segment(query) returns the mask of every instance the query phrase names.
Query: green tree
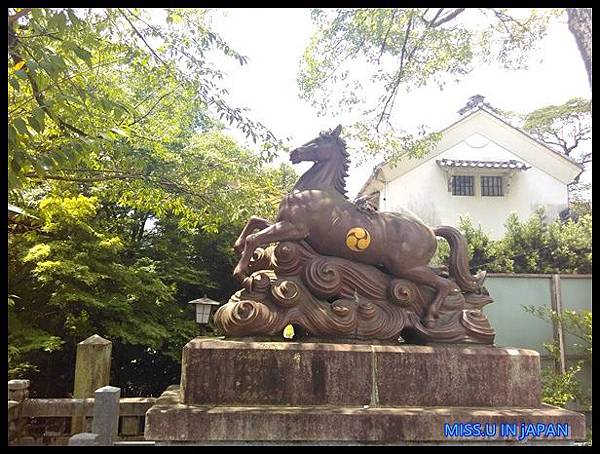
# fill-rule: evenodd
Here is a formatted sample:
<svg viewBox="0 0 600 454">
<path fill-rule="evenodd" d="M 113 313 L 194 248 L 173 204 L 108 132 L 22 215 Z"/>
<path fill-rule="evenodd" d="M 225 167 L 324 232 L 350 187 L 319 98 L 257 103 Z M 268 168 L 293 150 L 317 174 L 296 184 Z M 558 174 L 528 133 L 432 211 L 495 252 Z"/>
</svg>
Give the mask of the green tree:
<svg viewBox="0 0 600 454">
<path fill-rule="evenodd" d="M 270 169 L 262 167 L 260 158 L 242 149 L 220 133 L 208 132 L 197 136 L 180 152 L 192 174 L 211 196 L 210 206 L 206 206 L 197 224 L 189 224 L 185 211 L 163 206 L 161 195 L 141 188 L 135 193 L 144 198 L 144 210 L 139 209 L 141 201 L 131 201 L 127 189 L 115 184 L 107 186 L 103 181 L 85 184 L 52 180 L 22 193 L 27 209 L 41 220 L 39 229 L 9 236 L 9 294 L 14 295 L 9 303 L 9 321 L 10 369 L 13 377 L 37 370 L 34 388 L 42 394 L 54 392 L 63 395 L 68 392 L 76 343 L 96 332 L 114 342 L 114 383 L 120 383 L 129 394 L 157 393 L 177 377 L 181 348 L 197 332 L 192 311 L 185 303 L 205 293 L 223 301 L 237 289 L 231 273 L 235 258 L 231 246 L 250 212 L 269 217 L 275 214 L 279 200 L 290 186 L 289 169 Z M 220 170 L 193 174 L 194 163 Z M 44 383 L 63 383 L 51 390 L 40 388 Z"/>
<path fill-rule="evenodd" d="M 506 251 L 510 251 L 513 263 L 513 272 L 518 273 L 573 273 L 580 274 L 591 273 L 592 254 L 591 247 L 592 222 L 591 215 L 585 215 L 576 222 L 570 219 L 566 222 L 557 221 L 550 223 L 546 223 L 544 209 L 538 209 L 529 220 L 521 222 L 515 214 L 510 215 L 506 223 L 507 230 L 502 240 L 502 248 Z"/>
<path fill-rule="evenodd" d="M 592 312 L 588 310 L 577 311 L 565 310 L 559 313 L 547 307 L 533 306 L 523 306 L 527 312 L 549 323 L 561 323 L 564 332 L 569 333 L 577 339 L 576 343 L 571 346 L 572 354 L 580 359 L 576 360 L 574 364 L 567 366 L 564 371 L 558 369 L 554 366 L 546 367 L 542 370 L 543 401 L 549 404 L 564 407 L 571 402 L 576 402 L 583 410 L 591 410 L 591 403 L 589 396 L 590 390 L 584 390 L 581 381 L 581 373 L 585 362 L 591 367 L 592 361 Z M 559 347 L 554 343 L 543 344 L 557 364 L 559 360 Z"/>
<path fill-rule="evenodd" d="M 482 270 L 499 273 L 520 273 L 543 274 L 561 273 L 570 274 L 591 274 L 592 254 L 591 246 L 592 240 L 592 214 L 584 214 L 576 221 L 570 219 L 565 222 L 558 220 L 550 223 L 546 222 L 544 208 L 539 208 L 528 220 L 520 220 L 515 213 L 509 215 L 505 224 L 506 232 L 500 240 L 493 240 L 484 232 L 480 225 L 475 227 L 469 217 L 461 217 L 459 228 L 465 237 L 469 248 L 470 268 L 473 273 Z M 438 266 L 448 262 L 449 249 L 445 240 L 439 240 L 441 245 L 432 264 Z"/>
<path fill-rule="evenodd" d="M 179 185 L 179 180 L 163 180 L 135 166 L 137 159 L 126 152 L 134 143 L 136 148 L 165 152 L 164 145 L 171 136 L 181 135 L 182 143 L 193 130 L 215 124 L 214 115 L 238 126 L 248 135 L 265 143 L 266 157 L 272 157 L 272 145 L 279 143 L 266 127 L 247 118 L 242 109 L 230 106 L 222 97 L 227 91 L 222 86 L 223 73 L 209 64 L 209 55 L 219 51 L 245 65 L 247 58 L 238 54 L 206 26 L 207 11 L 200 9 L 168 9 L 161 11 L 116 8 L 112 9 L 25 8 L 9 10 L 9 188 L 18 187 L 24 178 L 49 178 L 75 181 L 100 179 L 125 181 L 154 180 L 156 185 L 188 190 L 185 184 Z M 162 14 L 164 21 L 156 20 Z M 180 122 L 171 121 L 176 116 Z"/>
<path fill-rule="evenodd" d="M 313 9 L 312 16 L 317 29 L 305 51 L 298 77 L 301 94 L 324 114 L 332 110 L 355 113 L 360 112 L 360 119 L 351 127 L 352 134 L 360 143 L 363 151 L 368 154 L 386 153 L 385 160 L 405 156 L 418 156 L 427 151 L 438 138 L 423 125 L 418 133 L 395 130 L 391 120 L 399 93 L 434 82 L 442 89 L 449 80 L 458 80 L 479 64 L 495 62 L 512 69 L 526 67 L 529 58 L 546 32 L 551 21 L 567 14 L 566 10 L 536 9 L 515 10 L 487 8 L 483 9 L 447 8 L 358 8 L 329 10 Z M 371 91 L 374 87 L 380 94 L 373 102 L 365 97 L 364 90 L 367 86 Z M 352 66 L 357 62 L 364 63 L 359 70 Z"/>
<path fill-rule="evenodd" d="M 579 146 L 582 141 L 591 140 L 591 101 L 580 98 L 574 98 L 561 105 L 553 105 L 540 108 L 526 115 L 524 125 L 525 130 L 544 143 L 557 148 L 560 152 L 582 164 L 591 162 L 591 153 L 581 156 L 573 156 L 573 151 Z"/>
<path fill-rule="evenodd" d="M 592 155 L 591 148 L 588 152 L 581 151 L 581 143 L 591 139 L 591 101 L 580 98 L 574 98 L 561 105 L 552 105 L 539 108 L 525 116 L 523 128 L 537 139 L 585 167 L 592 162 Z M 571 200 L 576 203 L 583 203 L 589 198 L 588 193 L 592 185 L 588 183 L 580 183 L 578 178 L 569 185 Z"/>
<path fill-rule="evenodd" d="M 177 380 L 181 348 L 196 332 L 193 314 L 185 302 L 206 293 L 223 301 L 236 284 L 230 276 L 234 255 L 230 245 L 251 213 L 271 217 L 295 175 L 288 166 L 272 169 L 264 166 L 278 142 L 266 127 L 247 118 L 243 111 L 223 102 L 222 72 L 210 64 L 209 52 L 222 52 L 245 64 L 245 60 L 206 26 L 207 11 L 196 9 L 151 11 L 131 9 L 25 9 L 9 9 L 9 199 L 39 220 L 33 228 L 9 232 L 9 376 L 33 378 L 33 391 L 46 396 L 63 396 L 71 391 L 75 343 L 97 332 L 113 341 L 113 383 L 122 387 L 127 395 L 156 394 Z M 223 133 L 220 118 L 237 125 L 262 145 L 260 154 L 243 149 Z"/>
</svg>

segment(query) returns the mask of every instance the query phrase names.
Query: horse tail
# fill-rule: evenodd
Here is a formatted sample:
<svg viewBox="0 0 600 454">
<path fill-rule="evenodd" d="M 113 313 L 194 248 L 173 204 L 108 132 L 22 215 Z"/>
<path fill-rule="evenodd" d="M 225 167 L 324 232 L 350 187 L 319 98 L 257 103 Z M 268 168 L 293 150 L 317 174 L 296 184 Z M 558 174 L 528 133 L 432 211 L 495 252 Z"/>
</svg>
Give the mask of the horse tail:
<svg viewBox="0 0 600 454">
<path fill-rule="evenodd" d="M 445 238 L 450 246 L 449 269 L 450 277 L 454 279 L 462 291 L 478 293 L 481 289 L 486 273 L 484 270 L 475 275 L 470 274 L 468 254 L 468 245 L 466 240 L 459 230 L 450 226 L 439 226 L 434 231 L 435 235 Z"/>
</svg>

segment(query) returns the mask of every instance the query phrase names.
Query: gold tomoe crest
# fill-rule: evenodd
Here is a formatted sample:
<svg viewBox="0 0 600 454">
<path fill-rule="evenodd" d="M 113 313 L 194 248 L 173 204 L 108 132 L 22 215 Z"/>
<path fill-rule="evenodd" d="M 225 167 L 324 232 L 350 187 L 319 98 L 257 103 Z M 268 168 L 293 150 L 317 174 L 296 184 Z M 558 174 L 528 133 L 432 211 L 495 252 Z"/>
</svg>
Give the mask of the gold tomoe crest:
<svg viewBox="0 0 600 454">
<path fill-rule="evenodd" d="M 346 243 L 347 247 L 353 251 L 360 252 L 365 251 L 369 247 L 371 239 L 369 232 L 365 229 L 361 227 L 354 227 L 349 230 L 346 236 Z"/>
</svg>

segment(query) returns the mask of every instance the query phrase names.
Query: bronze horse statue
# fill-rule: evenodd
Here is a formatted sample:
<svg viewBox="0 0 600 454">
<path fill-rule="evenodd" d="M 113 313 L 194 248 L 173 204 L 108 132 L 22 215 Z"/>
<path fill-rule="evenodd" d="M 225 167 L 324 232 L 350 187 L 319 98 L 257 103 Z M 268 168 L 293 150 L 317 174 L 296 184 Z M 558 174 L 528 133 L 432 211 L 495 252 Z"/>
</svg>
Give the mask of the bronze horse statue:
<svg viewBox="0 0 600 454">
<path fill-rule="evenodd" d="M 234 245 L 236 252 L 242 254 L 233 274 L 240 282 L 247 278 L 250 260 L 256 248 L 275 242 L 304 240 L 319 254 L 340 257 L 375 266 L 391 275 L 435 288 L 436 294 L 423 321 L 426 327 L 434 327 L 441 304 L 450 293 L 464 291 L 479 292 L 485 274 L 474 276 L 469 273 L 466 242 L 458 230 L 444 225 L 433 230 L 412 213 L 379 212 L 365 209 L 349 201 L 345 195 L 345 180 L 348 174 L 349 158 L 345 143 L 339 136 L 341 129 L 341 125 L 327 133 L 322 132 L 317 138 L 290 152 L 290 162 L 313 161 L 314 165 L 302 175 L 291 192 L 281 202 L 277 219 L 275 223 L 253 216 L 246 225 Z M 450 244 L 450 275 L 453 280 L 443 277 L 427 265 L 437 250 L 436 235 L 444 237 Z"/>
</svg>

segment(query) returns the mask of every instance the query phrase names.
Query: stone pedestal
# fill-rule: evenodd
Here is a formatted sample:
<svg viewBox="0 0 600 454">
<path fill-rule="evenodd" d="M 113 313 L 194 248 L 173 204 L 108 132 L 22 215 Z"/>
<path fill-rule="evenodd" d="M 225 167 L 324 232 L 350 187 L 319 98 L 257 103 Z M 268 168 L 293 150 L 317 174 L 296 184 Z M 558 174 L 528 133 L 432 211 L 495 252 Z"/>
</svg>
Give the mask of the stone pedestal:
<svg viewBox="0 0 600 454">
<path fill-rule="evenodd" d="M 169 388 L 146 414 L 145 439 L 166 443 L 260 442 L 380 443 L 523 442 L 565 443 L 585 439 L 585 422 L 582 414 L 540 404 L 540 360 L 537 351 L 483 346 L 448 345 L 432 346 L 402 345 L 369 345 L 357 343 L 260 342 L 197 338 L 186 344 L 183 353 L 181 384 Z M 544 437 L 545 433 L 554 429 L 560 424 L 560 437 Z"/>
</svg>

